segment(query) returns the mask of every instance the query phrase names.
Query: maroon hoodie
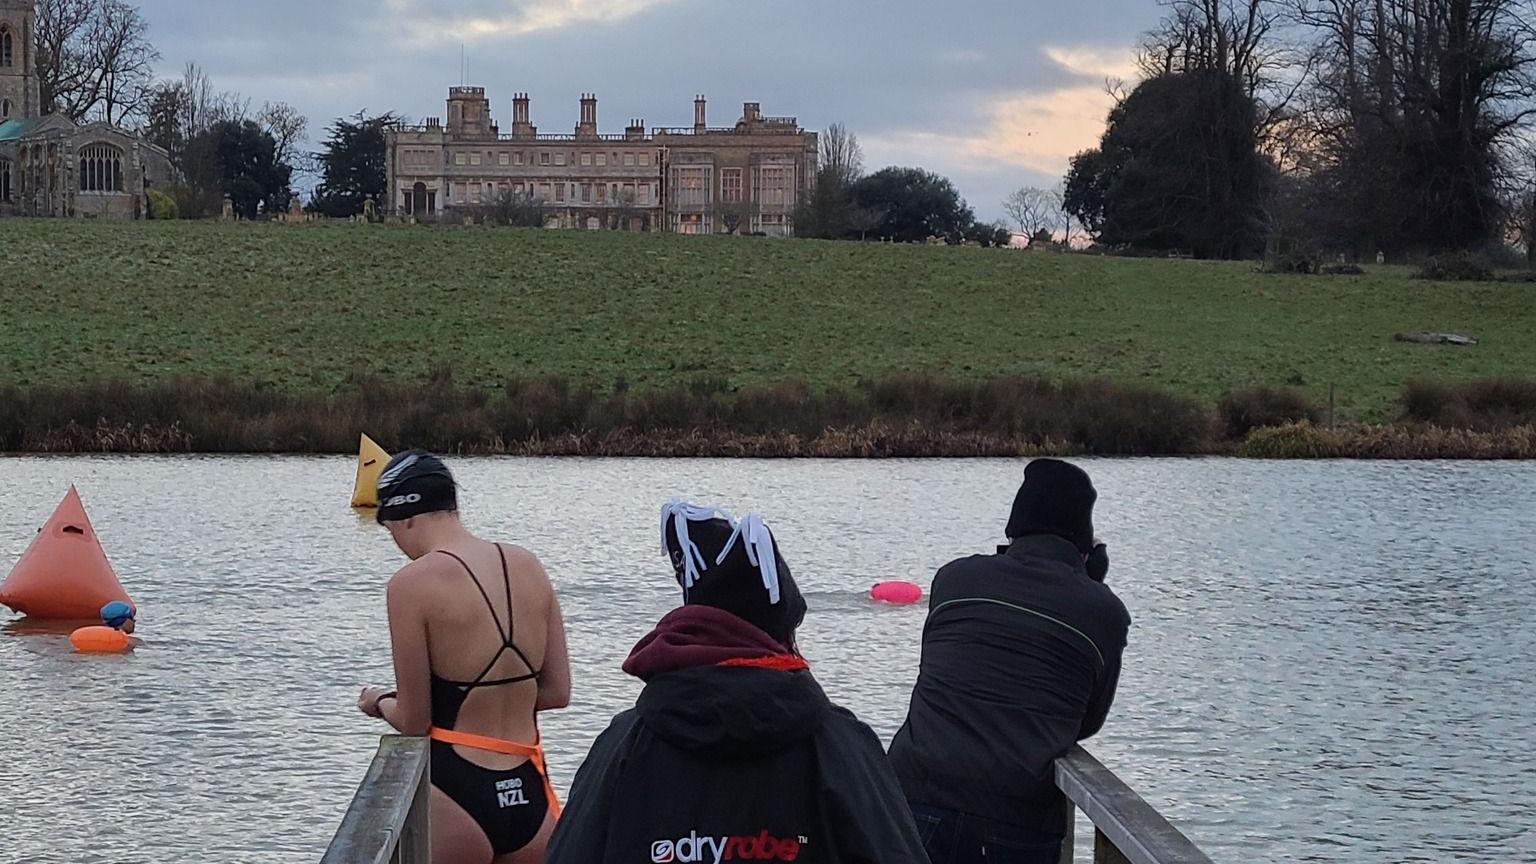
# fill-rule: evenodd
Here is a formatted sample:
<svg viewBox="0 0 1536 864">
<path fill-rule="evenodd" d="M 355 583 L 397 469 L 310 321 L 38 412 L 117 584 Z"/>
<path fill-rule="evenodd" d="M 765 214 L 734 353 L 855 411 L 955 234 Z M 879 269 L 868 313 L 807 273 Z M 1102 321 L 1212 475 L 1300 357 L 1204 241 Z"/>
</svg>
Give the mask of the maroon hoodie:
<svg viewBox="0 0 1536 864">
<path fill-rule="evenodd" d="M 623 665 L 624 672 L 646 681 L 659 674 L 703 666 L 760 666 L 788 671 L 808 668 L 805 662 L 756 626 L 728 612 L 707 605 L 685 605 L 674 610 L 662 618 L 654 630 L 639 641 Z"/>
</svg>

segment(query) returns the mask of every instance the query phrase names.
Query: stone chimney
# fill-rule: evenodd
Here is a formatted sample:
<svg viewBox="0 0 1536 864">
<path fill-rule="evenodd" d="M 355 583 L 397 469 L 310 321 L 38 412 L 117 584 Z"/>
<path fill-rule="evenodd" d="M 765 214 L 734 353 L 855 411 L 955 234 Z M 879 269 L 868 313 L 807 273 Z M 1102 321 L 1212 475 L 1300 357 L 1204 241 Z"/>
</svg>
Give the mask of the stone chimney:
<svg viewBox="0 0 1536 864">
<path fill-rule="evenodd" d="M 531 123 L 530 114 L 530 98 L 526 92 L 514 93 L 513 108 L 512 135 L 521 138 L 535 137 L 538 129 Z"/>
<path fill-rule="evenodd" d="M 746 102 L 743 106 L 743 121 L 750 123 L 761 121 L 761 114 L 760 103 L 754 102 Z"/>
<path fill-rule="evenodd" d="M 625 135 L 627 140 L 636 141 L 640 141 L 645 139 L 645 124 L 643 119 L 632 119 L 626 128 Z"/>
<path fill-rule="evenodd" d="M 594 137 L 598 134 L 597 123 L 597 97 L 593 94 L 583 94 L 580 101 L 580 121 L 575 131 L 578 137 Z"/>
<path fill-rule="evenodd" d="M 706 131 L 707 127 L 706 109 L 707 105 L 705 97 L 702 94 L 696 97 L 694 104 L 694 130 L 696 134 L 701 134 Z"/>
</svg>

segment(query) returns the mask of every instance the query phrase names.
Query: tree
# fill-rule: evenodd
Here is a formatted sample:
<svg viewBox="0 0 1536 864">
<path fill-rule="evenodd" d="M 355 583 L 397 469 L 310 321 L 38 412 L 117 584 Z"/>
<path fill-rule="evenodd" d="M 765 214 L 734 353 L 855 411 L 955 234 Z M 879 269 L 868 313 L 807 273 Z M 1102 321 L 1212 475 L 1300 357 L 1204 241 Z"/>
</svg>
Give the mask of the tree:
<svg viewBox="0 0 1536 864">
<path fill-rule="evenodd" d="M 1328 208 L 1317 216 L 1317 233 L 1340 237 L 1357 251 L 1418 253 L 1467 248 L 1500 240 L 1505 218 L 1501 190 L 1511 169 L 1510 147 L 1536 120 L 1536 20 L 1528 0 L 1291 0 L 1295 19 L 1313 37 L 1315 74 L 1309 78 L 1307 125 L 1315 140 L 1310 174 Z"/>
<path fill-rule="evenodd" d="M 883 216 L 876 231 L 880 236 L 899 242 L 924 242 L 931 238 L 939 238 L 950 244 L 962 243 L 975 220 L 973 213 L 947 178 L 920 168 L 890 167 L 864 178 L 853 187 L 852 198 L 857 206 L 881 212 Z"/>
<path fill-rule="evenodd" d="M 840 123 L 834 123 L 821 134 L 819 143 L 821 179 L 829 180 L 842 189 L 850 189 L 863 175 L 863 158 L 862 149 L 856 136 Z"/>
<path fill-rule="evenodd" d="M 1159 250 L 1185 250 L 1201 257 L 1240 258 L 1258 254 L 1263 244 L 1262 204 L 1273 171 L 1258 151 L 1256 106 L 1239 79 L 1218 71 L 1164 74 L 1143 82 L 1113 111 L 1098 149 L 1074 157 L 1068 178 L 1066 199 L 1073 215 L 1097 234 L 1100 242 Z"/>
<path fill-rule="evenodd" d="M 291 165 L 297 168 L 296 161 L 301 155 L 297 151 L 297 146 L 303 141 L 309 121 L 292 106 L 283 102 L 265 102 L 256 116 L 256 121 L 268 135 L 272 137 L 276 144 L 276 158 L 278 162 Z"/>
<path fill-rule="evenodd" d="M 1032 238 L 1043 231 L 1053 235 L 1057 222 L 1055 214 L 1059 213 L 1053 192 L 1035 187 L 1022 187 L 1009 195 L 1003 202 L 1004 210 L 1017 226 L 1020 232 Z"/>
<path fill-rule="evenodd" d="M 506 189 L 502 189 L 478 204 L 460 208 L 481 224 L 511 227 L 543 227 L 546 216 L 545 202 L 541 199 Z"/>
<path fill-rule="evenodd" d="M 200 207 L 206 211 L 209 200 L 208 192 L 215 190 L 230 198 L 237 214 L 246 219 L 287 209 L 292 168 L 276 160 L 276 140 L 253 121 L 224 120 L 216 123 L 193 138 L 188 147 L 188 164 L 195 167 L 198 174 L 187 178 L 204 195 Z"/>
<path fill-rule="evenodd" d="M 94 117 L 116 125 L 142 115 L 150 101 L 153 64 L 160 56 L 148 40 L 148 25 L 138 9 L 120 0 L 40 0 L 37 6 L 36 45 L 39 88 L 44 113 L 60 113 L 76 121 Z"/>
<path fill-rule="evenodd" d="M 843 239 L 861 232 L 854 222 L 859 221 L 852 198 L 852 188 L 862 177 L 862 151 L 856 136 L 840 124 L 833 124 L 819 136 L 819 164 L 813 189 L 807 198 L 801 201 L 794 216 L 795 232 L 800 237 L 826 239 Z"/>
<path fill-rule="evenodd" d="M 315 191 L 314 208 L 325 215 L 337 218 L 349 217 L 363 212 L 365 201 L 371 197 L 382 205 L 388 200 L 385 129 L 398 121 L 397 115 L 390 113 L 374 116 L 361 111 L 349 118 L 338 118 L 331 126 L 324 150 L 315 156 L 322 168 L 322 181 Z"/>
</svg>

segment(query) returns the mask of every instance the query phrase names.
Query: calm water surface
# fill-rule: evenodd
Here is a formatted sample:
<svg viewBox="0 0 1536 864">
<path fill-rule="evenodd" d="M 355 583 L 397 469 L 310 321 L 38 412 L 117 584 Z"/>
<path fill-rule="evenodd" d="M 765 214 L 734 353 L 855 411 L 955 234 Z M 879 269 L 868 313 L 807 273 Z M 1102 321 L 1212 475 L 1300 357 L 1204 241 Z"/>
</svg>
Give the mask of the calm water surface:
<svg viewBox="0 0 1536 864">
<path fill-rule="evenodd" d="M 1098 523 L 1114 559 L 1110 580 L 1136 617 L 1118 701 L 1093 750 L 1219 860 L 1234 862 L 1536 860 L 1536 772 L 1531 731 L 1536 705 L 1535 466 L 1504 464 L 1265 463 L 1217 460 L 1139 460 L 1090 463 L 1101 497 Z M 0 458 L 0 572 L 6 571 L 71 482 L 77 483 L 110 558 L 141 608 L 142 649 L 126 657 L 72 656 L 64 638 L 0 630 L 0 860 L 63 862 L 192 861 L 317 862 L 383 730 L 353 707 L 359 686 L 390 680 L 382 583 L 402 561 L 383 530 L 347 510 L 353 463 L 335 458 Z M 825 688 L 888 739 L 900 723 L 916 670 L 923 609 L 876 608 L 862 598 L 871 582 L 894 577 L 926 582 L 944 561 L 995 545 L 1023 464 L 1000 460 L 827 462 L 457 459 L 466 519 L 476 531 L 529 546 L 547 562 L 568 616 L 576 689 L 573 707 L 543 720 L 556 782 L 564 790 L 592 739 L 639 691 L 617 668 L 633 643 L 678 599 L 655 539 L 657 506 L 672 493 L 765 513 L 812 605 L 801 642 Z"/>
</svg>

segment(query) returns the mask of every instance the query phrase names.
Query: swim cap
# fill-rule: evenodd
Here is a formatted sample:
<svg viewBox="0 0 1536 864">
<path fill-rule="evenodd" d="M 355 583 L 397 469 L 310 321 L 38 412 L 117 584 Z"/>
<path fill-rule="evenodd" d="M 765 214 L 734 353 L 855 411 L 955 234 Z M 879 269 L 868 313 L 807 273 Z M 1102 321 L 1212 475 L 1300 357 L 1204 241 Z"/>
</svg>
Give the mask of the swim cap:
<svg viewBox="0 0 1536 864">
<path fill-rule="evenodd" d="M 128 621 L 135 619 L 135 611 L 131 605 L 123 601 L 110 601 L 100 609 L 100 616 L 105 625 L 115 629 L 120 628 Z"/>
<path fill-rule="evenodd" d="M 450 471 L 440 458 L 424 450 L 411 450 L 394 456 L 380 475 L 377 485 L 379 504 L 376 515 L 377 522 L 401 521 L 425 513 L 457 510 L 456 484 Z"/>
</svg>

